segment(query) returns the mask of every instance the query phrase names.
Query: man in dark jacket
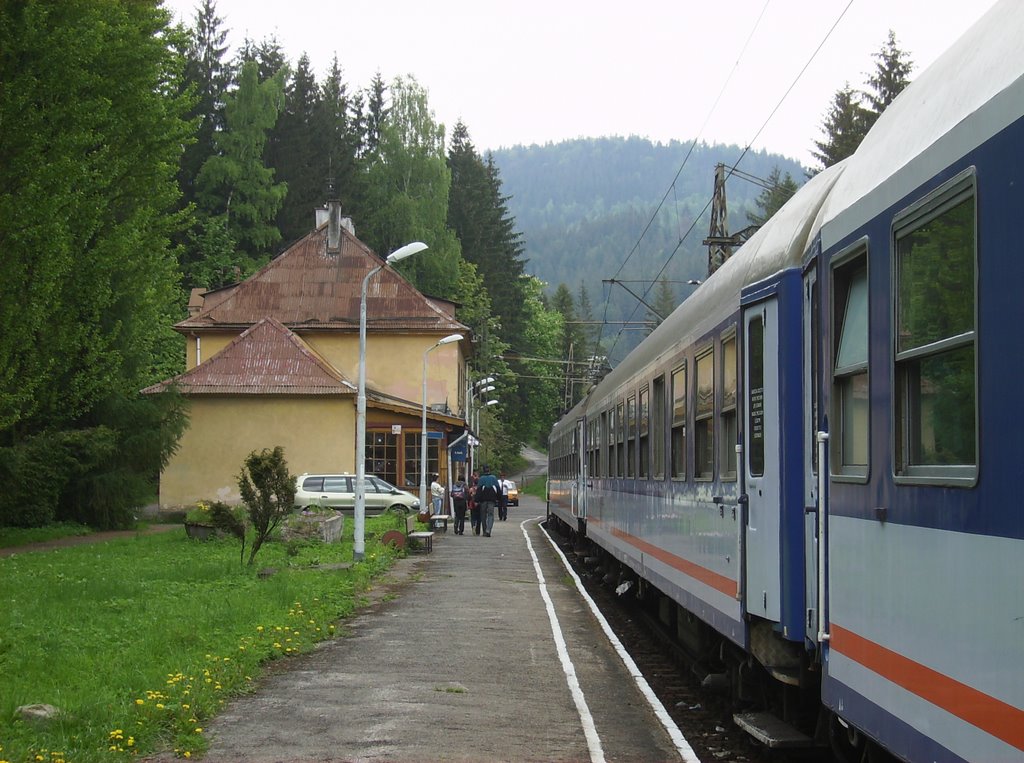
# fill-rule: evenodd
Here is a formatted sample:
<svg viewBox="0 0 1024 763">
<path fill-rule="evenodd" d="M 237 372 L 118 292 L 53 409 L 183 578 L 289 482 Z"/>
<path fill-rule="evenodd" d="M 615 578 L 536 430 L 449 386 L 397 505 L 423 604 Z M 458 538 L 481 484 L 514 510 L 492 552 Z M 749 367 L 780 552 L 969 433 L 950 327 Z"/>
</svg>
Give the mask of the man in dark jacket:
<svg viewBox="0 0 1024 763">
<path fill-rule="evenodd" d="M 493 474 L 488 466 L 484 464 L 483 473 L 478 482 L 475 499 L 480 508 L 480 522 L 483 533 L 486 537 L 490 537 L 494 521 L 494 512 L 501 495 L 501 487 L 497 477 Z"/>
<path fill-rule="evenodd" d="M 454 534 L 464 534 L 465 519 L 467 510 L 468 491 L 468 487 L 460 476 L 451 488 L 451 494 L 455 516 L 454 525 Z"/>
</svg>

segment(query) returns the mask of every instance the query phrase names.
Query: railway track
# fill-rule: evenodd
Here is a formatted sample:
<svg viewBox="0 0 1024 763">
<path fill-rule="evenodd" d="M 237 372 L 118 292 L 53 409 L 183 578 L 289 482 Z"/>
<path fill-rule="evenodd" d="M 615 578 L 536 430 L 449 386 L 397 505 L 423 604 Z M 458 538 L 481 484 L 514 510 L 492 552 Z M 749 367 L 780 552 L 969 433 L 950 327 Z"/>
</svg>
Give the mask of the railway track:
<svg viewBox="0 0 1024 763">
<path fill-rule="evenodd" d="M 733 723 L 730 700 L 702 686 L 693 669 L 693 660 L 638 603 L 632 589 L 620 597 L 603 579 L 603 570 L 586 563 L 585 557 L 577 552 L 569 538 L 554 532 L 553 537 L 583 582 L 585 587 L 667 711 L 703 762 L 727 761 L 741 763 L 829 763 L 833 760 L 828 753 L 818 750 L 786 751 L 772 750 L 757 742 Z"/>
</svg>

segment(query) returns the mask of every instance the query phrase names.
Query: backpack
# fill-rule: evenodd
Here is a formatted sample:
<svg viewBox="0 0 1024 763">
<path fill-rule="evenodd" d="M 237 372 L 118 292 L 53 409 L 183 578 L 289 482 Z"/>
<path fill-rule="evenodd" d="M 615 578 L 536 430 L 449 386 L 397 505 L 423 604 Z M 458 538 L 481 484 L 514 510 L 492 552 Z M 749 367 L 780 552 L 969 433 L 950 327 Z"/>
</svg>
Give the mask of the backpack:
<svg viewBox="0 0 1024 763">
<path fill-rule="evenodd" d="M 451 494 L 452 498 L 457 499 L 463 499 L 465 496 L 465 486 L 462 482 L 454 484 L 451 490 Z"/>
<path fill-rule="evenodd" d="M 476 498 L 477 502 L 497 502 L 499 497 L 499 492 L 494 480 L 489 480 L 485 482 L 482 479 L 477 491 Z"/>
</svg>

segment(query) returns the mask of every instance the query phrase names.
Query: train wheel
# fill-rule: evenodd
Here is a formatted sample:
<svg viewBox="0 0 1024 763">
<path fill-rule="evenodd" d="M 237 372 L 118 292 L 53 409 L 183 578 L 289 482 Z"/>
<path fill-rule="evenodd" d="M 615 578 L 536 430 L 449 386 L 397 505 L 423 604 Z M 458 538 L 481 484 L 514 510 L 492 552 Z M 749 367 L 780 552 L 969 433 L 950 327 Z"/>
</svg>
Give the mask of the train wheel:
<svg viewBox="0 0 1024 763">
<path fill-rule="evenodd" d="M 833 713 L 830 713 L 829 726 L 829 740 L 831 749 L 837 760 L 843 763 L 861 763 L 866 760 L 866 754 L 867 748 L 866 739 L 856 728 L 849 724 Z"/>
</svg>

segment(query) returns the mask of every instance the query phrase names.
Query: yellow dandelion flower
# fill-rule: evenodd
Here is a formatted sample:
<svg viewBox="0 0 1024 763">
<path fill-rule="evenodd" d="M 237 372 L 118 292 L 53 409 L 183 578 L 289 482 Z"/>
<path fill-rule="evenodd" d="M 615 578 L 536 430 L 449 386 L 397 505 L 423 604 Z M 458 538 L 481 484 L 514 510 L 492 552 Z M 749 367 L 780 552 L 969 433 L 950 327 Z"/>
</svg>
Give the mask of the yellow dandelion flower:
<svg viewBox="0 0 1024 763">
<path fill-rule="evenodd" d="M 136 705 L 144 705 L 146 701 L 140 698 L 138 698 L 134 701 Z"/>
<path fill-rule="evenodd" d="M 195 733 L 202 733 L 203 730 L 202 727 L 196 727 L 195 729 Z"/>
<path fill-rule="evenodd" d="M 185 750 L 183 754 L 183 757 L 188 758 L 192 757 L 190 751 Z"/>
</svg>

